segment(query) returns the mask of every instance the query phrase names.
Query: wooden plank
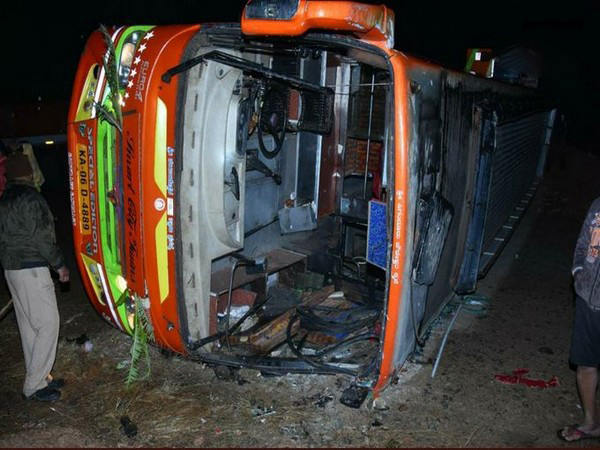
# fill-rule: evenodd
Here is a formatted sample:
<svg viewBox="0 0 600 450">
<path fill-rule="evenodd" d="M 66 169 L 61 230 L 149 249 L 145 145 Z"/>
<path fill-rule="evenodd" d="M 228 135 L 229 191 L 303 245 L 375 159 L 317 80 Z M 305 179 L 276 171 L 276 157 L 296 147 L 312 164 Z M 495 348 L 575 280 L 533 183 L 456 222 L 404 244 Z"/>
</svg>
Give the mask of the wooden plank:
<svg viewBox="0 0 600 450">
<path fill-rule="evenodd" d="M 288 250 L 277 248 L 266 254 L 265 257 L 267 260 L 267 273 L 270 274 L 277 272 L 298 262 L 308 257 L 305 255 Z M 211 275 L 211 296 L 219 296 L 228 291 L 231 272 L 230 267 L 216 272 Z M 264 276 L 264 273 L 254 274 L 247 274 L 244 266 L 237 268 L 234 278 L 233 289 L 239 287 Z"/>
<path fill-rule="evenodd" d="M 246 336 L 240 335 L 232 336 L 228 339 L 231 345 L 237 345 L 241 344 L 250 348 L 257 354 L 266 354 L 272 349 L 286 340 L 288 323 L 295 311 L 294 307 L 251 334 Z M 302 303 L 307 306 L 314 306 L 325 302 L 334 291 L 334 285 L 329 285 L 317 291 L 312 292 L 306 296 Z M 292 325 L 292 336 L 296 333 L 299 327 L 299 320 Z"/>
</svg>

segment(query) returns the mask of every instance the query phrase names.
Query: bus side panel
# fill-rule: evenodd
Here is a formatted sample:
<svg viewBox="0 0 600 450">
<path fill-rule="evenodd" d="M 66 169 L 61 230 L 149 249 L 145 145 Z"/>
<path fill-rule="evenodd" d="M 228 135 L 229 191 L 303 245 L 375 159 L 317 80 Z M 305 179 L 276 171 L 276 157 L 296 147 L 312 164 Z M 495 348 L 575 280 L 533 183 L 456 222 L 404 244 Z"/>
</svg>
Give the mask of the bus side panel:
<svg viewBox="0 0 600 450">
<path fill-rule="evenodd" d="M 425 240 L 431 227 L 437 225 L 430 220 L 435 219 L 429 211 L 440 203 L 446 206 L 445 236 L 440 237 L 437 247 L 440 251 L 434 264 L 428 264 L 429 274 L 411 279 L 411 302 L 414 307 L 414 333 L 420 335 L 439 314 L 441 310 L 454 294 L 455 276 L 464 254 L 465 231 L 471 223 L 475 177 L 478 165 L 477 146 L 479 139 L 479 129 L 473 118 L 474 95 L 465 94 L 463 85 L 458 83 L 449 89 L 448 72 L 441 68 L 414 64 L 408 73 L 413 83 L 414 125 L 416 132 L 413 159 L 415 163 L 411 171 L 417 211 L 415 238 L 411 244 L 415 253 L 415 272 L 419 274 L 420 260 L 429 257 L 422 249 L 427 247 Z"/>
<path fill-rule="evenodd" d="M 468 233 L 477 212 L 473 203 L 482 189 L 489 189 L 489 198 L 483 207 L 484 219 L 480 234 L 481 246 L 478 276 L 484 275 L 482 268 L 491 244 L 497 241 L 498 234 L 531 195 L 531 188 L 536 185 L 552 115 L 550 111 L 537 105 L 533 91 L 455 72 L 400 55 L 391 59 L 394 71 L 395 105 L 394 198 L 390 278 L 379 380 L 375 390 L 381 389 L 414 349 L 416 340 L 429 326 L 456 292 L 463 261 L 468 254 Z M 489 186 L 478 184 L 478 175 L 486 161 L 490 165 Z M 496 113 L 508 105 L 516 106 L 517 116 L 503 117 Z M 500 139 L 490 141 L 489 128 L 500 122 Z M 483 110 L 491 103 L 493 112 Z"/>
<path fill-rule="evenodd" d="M 407 311 L 407 288 L 406 281 L 410 276 L 410 255 L 407 249 L 410 233 L 412 217 L 410 213 L 412 200 L 409 190 L 409 154 L 411 130 L 409 117 L 410 111 L 408 99 L 410 87 L 405 68 L 405 57 L 396 52 L 390 59 L 393 70 L 394 99 L 392 116 L 394 120 L 393 162 L 391 178 L 394 184 L 392 207 L 393 215 L 390 221 L 392 238 L 391 247 L 389 284 L 381 352 L 380 374 L 374 391 L 378 392 L 388 384 L 398 365 L 403 362 L 414 347 L 414 341 L 406 339 L 409 324 Z"/>
<path fill-rule="evenodd" d="M 415 191 L 415 237 L 411 244 L 414 254 L 412 266 L 414 277 L 410 279 L 415 319 L 414 333 L 422 334 L 454 295 L 474 292 L 478 278 L 483 276 L 508 239 L 531 198 L 539 180 L 539 166 L 543 157 L 552 115 L 536 97 L 535 91 L 447 70 L 415 61 L 409 69 L 415 135 L 415 144 L 411 149 L 414 165 L 411 169 L 411 191 Z M 427 215 L 431 203 L 446 209 L 439 224 L 447 227 L 447 234 L 438 241 L 442 250 L 434 264 L 424 264 L 432 272 L 422 277 L 420 260 L 432 256 L 421 250 L 427 247 L 426 237 L 437 219 Z M 430 199 L 442 199 L 436 203 Z"/>
</svg>

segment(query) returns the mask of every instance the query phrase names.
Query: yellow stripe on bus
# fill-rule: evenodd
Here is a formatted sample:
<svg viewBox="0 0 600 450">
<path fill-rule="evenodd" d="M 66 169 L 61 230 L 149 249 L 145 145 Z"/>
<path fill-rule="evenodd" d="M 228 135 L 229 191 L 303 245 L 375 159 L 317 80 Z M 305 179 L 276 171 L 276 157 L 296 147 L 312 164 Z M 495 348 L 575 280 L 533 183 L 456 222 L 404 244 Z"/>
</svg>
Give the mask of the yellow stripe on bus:
<svg viewBox="0 0 600 450">
<path fill-rule="evenodd" d="M 167 118 L 167 111 L 165 103 L 159 98 L 157 100 L 156 122 L 155 131 L 155 147 L 154 170 L 154 174 L 155 182 L 164 197 L 166 197 L 166 187 L 167 171 L 166 167 L 167 159 L 166 138 Z"/>
<path fill-rule="evenodd" d="M 155 232 L 156 256 L 156 264 L 158 275 L 160 301 L 161 303 L 165 300 L 169 293 L 168 261 L 167 250 L 167 216 L 165 211 L 162 216 L 156 227 Z"/>
<path fill-rule="evenodd" d="M 166 146 L 167 118 L 167 109 L 164 102 L 158 97 L 157 102 L 155 133 L 155 143 L 154 176 L 155 182 L 164 197 L 166 197 L 167 171 L 167 151 Z M 161 303 L 165 300 L 169 293 L 168 261 L 167 252 L 167 218 L 165 212 L 158 223 L 155 230 L 156 259 L 156 264 L 158 275 L 160 301 Z"/>
</svg>

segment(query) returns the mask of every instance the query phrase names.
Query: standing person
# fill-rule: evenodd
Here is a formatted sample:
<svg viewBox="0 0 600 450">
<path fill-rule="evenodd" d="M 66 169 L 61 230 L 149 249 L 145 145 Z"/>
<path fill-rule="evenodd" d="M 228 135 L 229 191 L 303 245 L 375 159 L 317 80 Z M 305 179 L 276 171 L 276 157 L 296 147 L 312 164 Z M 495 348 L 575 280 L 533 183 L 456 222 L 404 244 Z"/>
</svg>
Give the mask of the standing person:
<svg viewBox="0 0 600 450">
<path fill-rule="evenodd" d="M 584 416 L 583 421 L 579 424 L 566 427 L 558 432 L 559 438 L 569 442 L 587 438 L 600 438 L 600 419 L 597 408 L 596 394 L 598 386 L 598 368 L 600 364 L 600 230 L 600 196 L 592 204 L 587 214 L 576 245 L 572 272 L 576 294 L 576 308 L 571 341 L 570 361 L 577 366 L 576 377 L 578 391 Z"/>
<path fill-rule="evenodd" d="M 69 278 L 69 269 L 65 266 L 62 254 L 56 242 L 53 216 L 46 202 L 34 185 L 34 173 L 28 157 L 21 151 L 17 150 L 8 154 L 5 164 L 7 183 L 6 188 L 0 200 L 0 261 L 13 301 L 25 359 L 26 374 L 23 389 L 23 398 L 45 401 L 59 400 L 61 394 L 58 388 L 64 386 L 64 380 L 53 380 L 50 374 L 55 360 L 59 329 L 59 318 L 54 287 L 48 265 L 57 271 L 61 282 L 67 282 Z"/>
</svg>

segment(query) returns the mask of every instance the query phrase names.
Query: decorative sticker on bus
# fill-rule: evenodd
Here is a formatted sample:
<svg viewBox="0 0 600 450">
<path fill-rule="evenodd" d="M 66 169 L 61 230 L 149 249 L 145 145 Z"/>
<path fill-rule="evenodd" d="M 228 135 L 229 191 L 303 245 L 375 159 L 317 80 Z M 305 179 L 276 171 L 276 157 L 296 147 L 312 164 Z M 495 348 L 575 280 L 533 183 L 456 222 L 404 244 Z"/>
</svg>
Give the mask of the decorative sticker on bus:
<svg viewBox="0 0 600 450">
<path fill-rule="evenodd" d="M 123 194 L 124 198 L 125 232 L 127 236 L 125 250 L 127 279 L 131 283 L 131 287 L 136 289 L 140 292 L 144 292 L 142 252 L 141 243 L 141 230 L 139 205 L 140 197 L 140 181 L 138 151 L 139 141 L 139 114 L 135 113 L 123 116 L 124 126 L 124 134 L 123 138 L 124 144 L 124 187 Z"/>
<path fill-rule="evenodd" d="M 76 227 L 77 224 L 75 208 L 75 196 L 74 191 L 75 193 L 74 182 L 74 176 L 73 157 L 70 152 L 67 154 L 68 160 L 69 185 L 70 191 L 70 199 L 72 226 Z"/>
<path fill-rule="evenodd" d="M 174 148 L 169 146 L 167 148 L 167 250 L 172 251 L 175 249 L 174 240 L 174 184 Z"/>
<path fill-rule="evenodd" d="M 132 62 L 132 68 L 130 72 L 126 88 L 121 101 L 121 106 L 124 108 L 129 99 L 134 98 L 139 102 L 143 102 L 143 93 L 148 83 L 149 75 L 148 71 L 151 63 L 147 60 L 142 60 L 141 55 L 146 49 L 148 41 L 154 36 L 153 31 L 149 31 L 142 39 L 142 43 L 137 47 L 135 57 Z M 137 82 L 133 81 L 137 76 Z"/>
<path fill-rule="evenodd" d="M 403 197 L 403 192 L 400 190 L 396 190 L 396 209 L 394 222 L 395 224 L 394 238 L 393 240 L 394 244 L 392 258 L 392 274 L 391 279 L 393 283 L 397 285 L 400 284 L 400 276 L 399 272 L 400 262 L 400 257 L 402 246 L 401 242 L 402 236 L 402 217 L 403 209 L 402 205 Z"/>
<path fill-rule="evenodd" d="M 89 195 L 90 222 L 91 228 L 91 235 L 92 241 L 89 247 L 88 254 L 93 255 L 98 254 L 98 233 L 97 224 L 96 201 L 96 195 L 95 191 L 96 187 L 95 168 L 95 158 L 94 135 L 92 127 L 88 127 L 87 130 L 87 160 Z"/>
</svg>

